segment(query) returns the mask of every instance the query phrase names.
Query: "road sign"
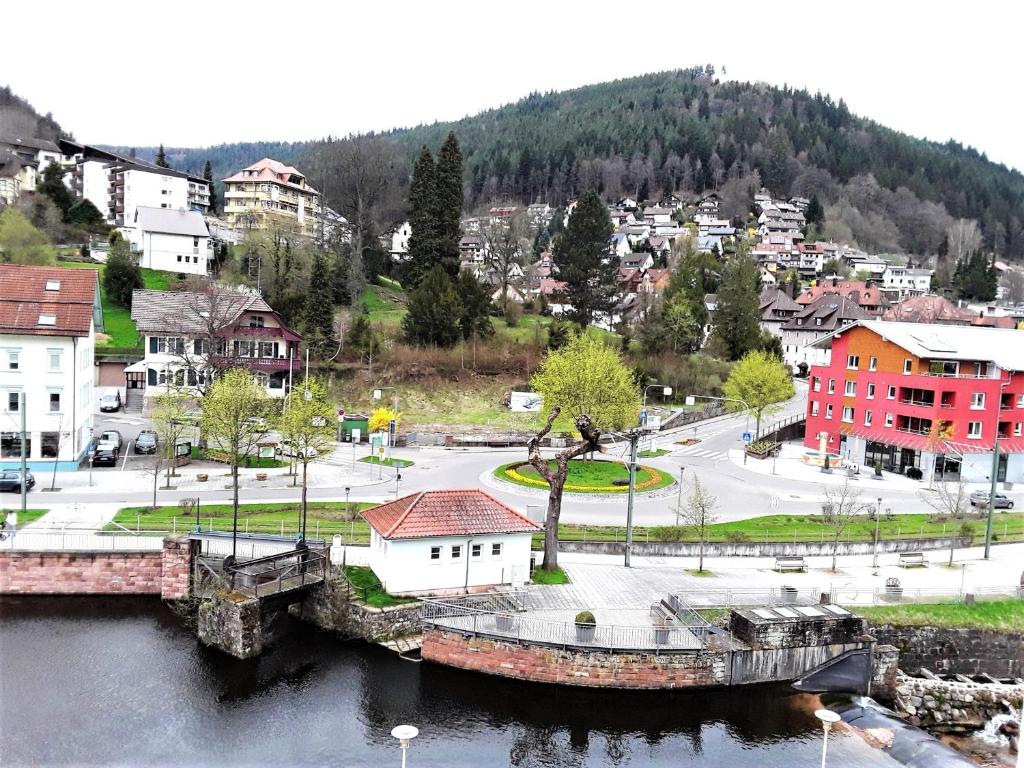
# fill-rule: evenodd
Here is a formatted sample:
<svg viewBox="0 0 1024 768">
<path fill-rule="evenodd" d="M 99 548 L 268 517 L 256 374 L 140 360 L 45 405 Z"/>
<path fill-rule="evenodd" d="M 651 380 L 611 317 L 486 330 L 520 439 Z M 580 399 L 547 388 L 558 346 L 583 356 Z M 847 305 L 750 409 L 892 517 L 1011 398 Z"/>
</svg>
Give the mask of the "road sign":
<svg viewBox="0 0 1024 768">
<path fill-rule="evenodd" d="M 645 409 L 643 409 L 640 414 L 640 422 L 642 426 L 646 426 L 648 419 L 648 411 Z"/>
<path fill-rule="evenodd" d="M 388 441 L 389 445 L 393 446 L 395 445 L 396 419 L 389 420 L 388 435 Z"/>
<path fill-rule="evenodd" d="M 338 421 L 344 421 L 345 415 L 345 411 L 342 407 L 341 409 L 338 409 L 337 414 Z"/>
<path fill-rule="evenodd" d="M 753 437 L 752 433 L 748 432 L 744 432 L 742 436 L 743 441 L 745 445 L 749 445 L 752 441 Z"/>
</svg>

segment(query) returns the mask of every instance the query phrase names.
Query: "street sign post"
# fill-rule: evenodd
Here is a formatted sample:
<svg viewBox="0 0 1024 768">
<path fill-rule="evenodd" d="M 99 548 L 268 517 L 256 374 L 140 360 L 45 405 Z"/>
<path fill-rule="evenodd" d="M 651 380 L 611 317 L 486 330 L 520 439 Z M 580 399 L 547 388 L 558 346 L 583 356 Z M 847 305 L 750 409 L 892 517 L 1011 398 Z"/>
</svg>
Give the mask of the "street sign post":
<svg viewBox="0 0 1024 768">
<path fill-rule="evenodd" d="M 353 428 L 351 431 L 352 453 L 352 472 L 355 473 L 356 451 L 356 447 L 361 438 L 361 430 L 357 428 Z"/>
<path fill-rule="evenodd" d="M 743 441 L 745 445 L 749 445 L 752 441 L 752 433 L 748 432 L 744 432 L 742 436 Z"/>
</svg>

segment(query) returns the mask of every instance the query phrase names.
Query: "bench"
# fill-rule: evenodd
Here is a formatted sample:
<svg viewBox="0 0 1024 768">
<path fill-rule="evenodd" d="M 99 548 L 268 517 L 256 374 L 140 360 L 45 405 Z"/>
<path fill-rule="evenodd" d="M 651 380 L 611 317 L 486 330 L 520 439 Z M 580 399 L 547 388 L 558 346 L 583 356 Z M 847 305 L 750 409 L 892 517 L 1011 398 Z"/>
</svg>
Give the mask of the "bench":
<svg viewBox="0 0 1024 768">
<path fill-rule="evenodd" d="M 900 553 L 898 563 L 899 567 L 915 567 L 913 566 L 927 567 L 928 563 L 927 559 L 922 552 L 907 552 L 903 553 Z"/>
<path fill-rule="evenodd" d="M 807 566 L 803 556 L 782 556 L 776 558 L 774 570 L 779 572 L 788 571 L 807 571 Z"/>
</svg>

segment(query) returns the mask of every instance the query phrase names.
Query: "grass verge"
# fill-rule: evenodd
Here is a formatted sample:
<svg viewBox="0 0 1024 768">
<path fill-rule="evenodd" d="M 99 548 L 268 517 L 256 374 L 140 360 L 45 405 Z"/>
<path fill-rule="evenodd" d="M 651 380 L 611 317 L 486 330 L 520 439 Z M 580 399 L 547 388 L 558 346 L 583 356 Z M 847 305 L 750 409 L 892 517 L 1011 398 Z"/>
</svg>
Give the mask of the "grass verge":
<svg viewBox="0 0 1024 768">
<path fill-rule="evenodd" d="M 307 509 L 307 535 L 311 537 L 328 537 L 340 533 L 348 543 L 365 544 L 369 542 L 369 526 L 361 519 L 352 519 L 359 511 L 376 505 L 367 503 L 321 502 L 309 502 Z M 255 503 L 240 504 L 238 530 L 242 532 L 290 535 L 297 532 L 301 510 L 300 503 Z M 103 530 L 114 531 L 121 530 L 115 523 L 133 530 L 168 532 L 194 530 L 195 516 L 184 517 L 177 506 L 166 506 L 153 510 L 148 507 L 127 507 L 119 510 L 113 521 Z M 231 530 L 233 521 L 231 504 L 200 505 L 200 524 L 204 530 Z"/>
<path fill-rule="evenodd" d="M 349 566 L 344 569 L 345 575 L 357 596 L 369 606 L 381 608 L 416 602 L 416 598 L 400 597 L 388 594 L 383 588 L 379 580 L 370 568 L 358 566 Z"/>
<path fill-rule="evenodd" d="M 572 460 L 569 464 L 569 470 L 565 487 L 566 491 L 581 493 L 628 493 L 628 485 L 614 485 L 615 481 L 627 482 L 630 474 L 621 463 L 610 461 L 594 461 Z M 548 488 L 547 482 L 541 478 L 534 468 L 522 462 L 513 462 L 499 467 L 494 471 L 494 475 L 502 480 L 526 487 L 539 488 Z M 636 489 L 641 492 L 655 490 L 671 485 L 674 481 L 670 474 L 660 472 L 654 468 L 640 465 L 636 470 Z M 549 465 L 554 469 L 556 464 L 552 461 Z"/>
<path fill-rule="evenodd" d="M 549 571 L 539 567 L 534 570 L 530 580 L 535 584 L 554 585 L 565 584 L 569 583 L 569 578 L 561 567 Z"/>
<path fill-rule="evenodd" d="M 386 466 L 403 468 L 406 467 L 413 466 L 414 462 L 410 460 L 398 458 L 390 458 L 383 460 L 375 456 L 369 456 L 358 459 L 361 462 L 373 464 L 383 464 Z"/>
<path fill-rule="evenodd" d="M 656 458 L 670 453 L 670 450 L 662 448 L 651 450 L 646 450 L 638 452 L 638 457 L 643 458 Z"/>
<path fill-rule="evenodd" d="M 4 519 L 8 513 L 16 513 L 19 528 L 26 524 L 39 519 L 49 511 L 48 509 L 27 509 L 23 512 L 18 507 L 0 507 L 0 520 Z"/>
<path fill-rule="evenodd" d="M 856 612 L 876 624 L 890 624 L 900 626 L 932 626 L 952 628 L 969 628 L 1005 631 L 1024 631 L 1024 600 L 1001 600 L 981 601 L 973 605 L 958 603 L 917 604 L 855 608 Z"/>
</svg>

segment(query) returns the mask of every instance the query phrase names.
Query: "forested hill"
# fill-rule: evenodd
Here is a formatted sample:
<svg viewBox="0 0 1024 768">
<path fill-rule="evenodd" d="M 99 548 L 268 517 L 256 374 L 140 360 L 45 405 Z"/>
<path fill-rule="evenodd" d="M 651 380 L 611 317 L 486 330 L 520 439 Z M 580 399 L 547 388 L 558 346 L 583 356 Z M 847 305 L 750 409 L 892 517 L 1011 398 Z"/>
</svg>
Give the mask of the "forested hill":
<svg viewBox="0 0 1024 768">
<path fill-rule="evenodd" d="M 9 86 L 0 86 L 0 138 L 40 138 L 50 140 L 70 137 L 53 118 L 51 114 L 40 115 L 28 101 L 14 93 Z"/>
</svg>

